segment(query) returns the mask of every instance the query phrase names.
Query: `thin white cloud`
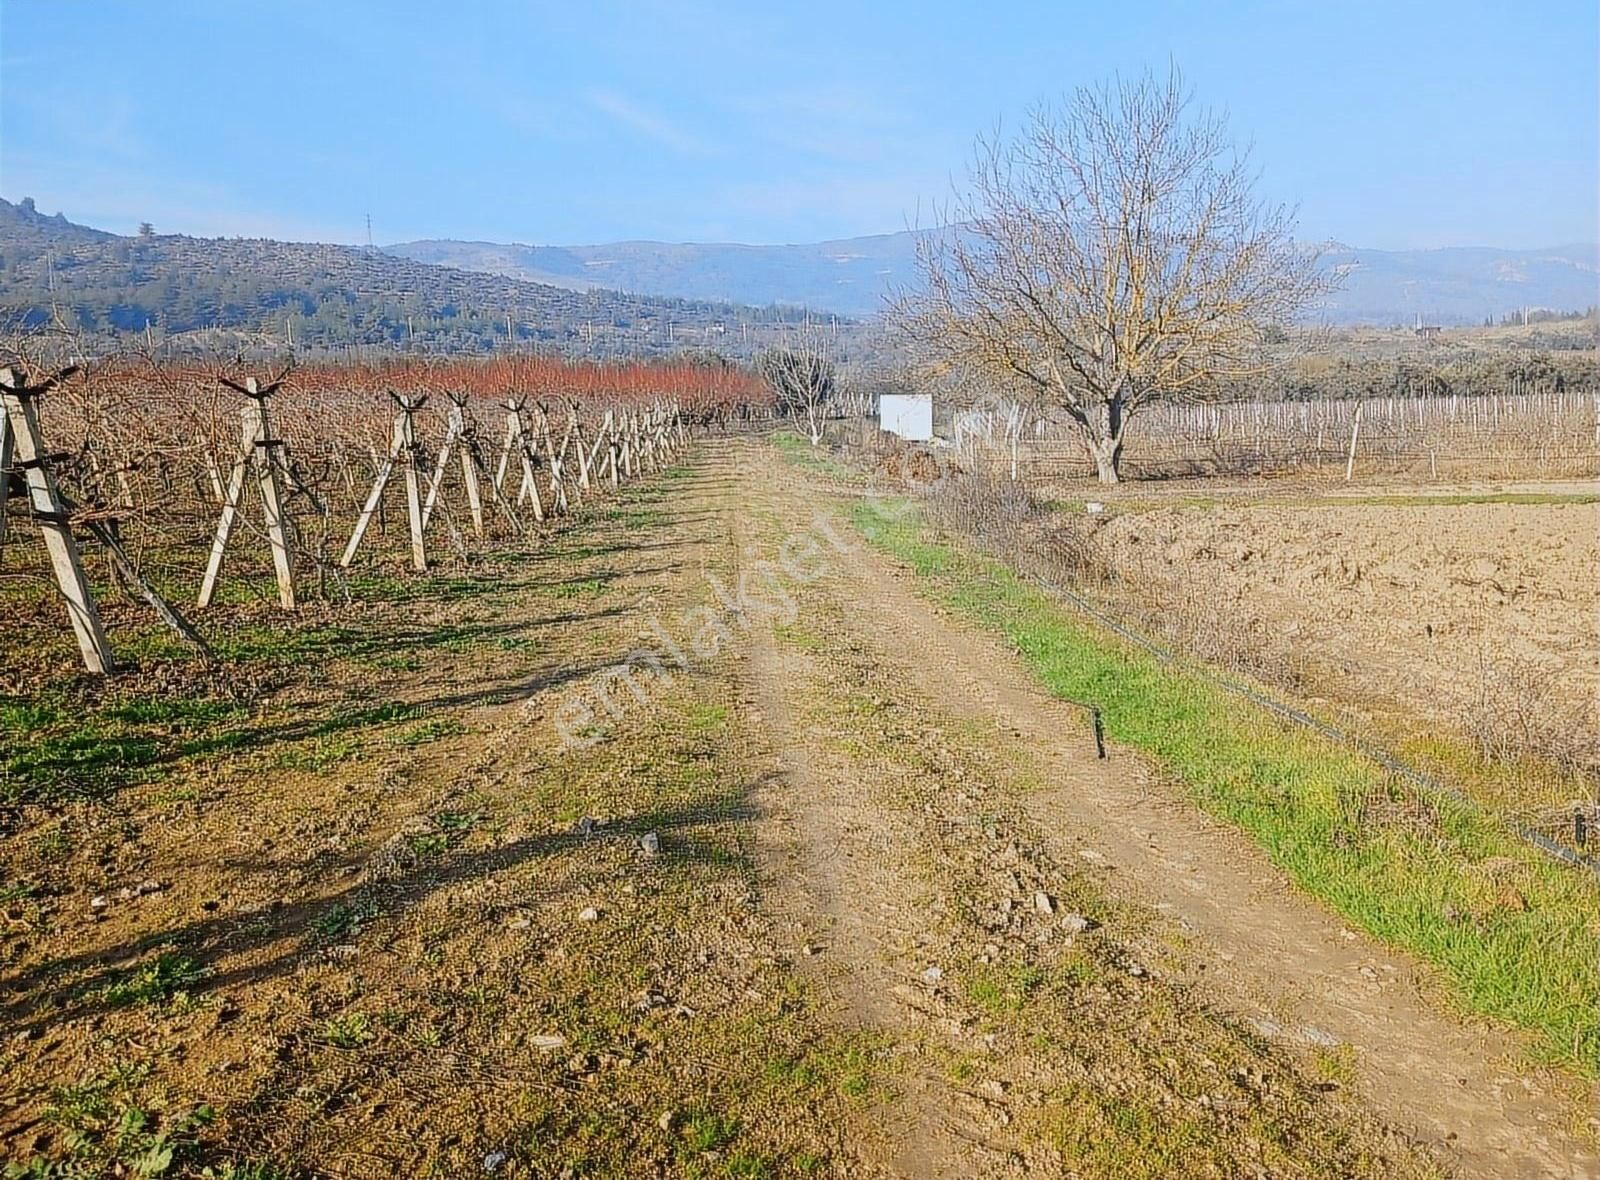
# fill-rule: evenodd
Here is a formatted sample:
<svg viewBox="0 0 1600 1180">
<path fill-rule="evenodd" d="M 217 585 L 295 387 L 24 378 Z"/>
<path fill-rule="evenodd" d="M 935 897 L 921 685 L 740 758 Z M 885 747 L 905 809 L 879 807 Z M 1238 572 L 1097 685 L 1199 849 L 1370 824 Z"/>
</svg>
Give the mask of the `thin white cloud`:
<svg viewBox="0 0 1600 1180">
<path fill-rule="evenodd" d="M 591 89 L 585 96 L 594 107 L 617 121 L 682 155 L 705 157 L 718 154 L 717 148 L 658 113 L 642 107 L 616 91 L 604 89 Z"/>
</svg>

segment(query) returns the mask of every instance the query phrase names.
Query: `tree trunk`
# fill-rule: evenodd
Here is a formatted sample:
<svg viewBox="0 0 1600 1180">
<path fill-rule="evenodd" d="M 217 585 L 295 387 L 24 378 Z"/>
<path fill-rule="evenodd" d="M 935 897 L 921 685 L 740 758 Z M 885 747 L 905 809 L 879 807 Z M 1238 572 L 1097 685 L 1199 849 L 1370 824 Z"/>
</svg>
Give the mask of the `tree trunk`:
<svg viewBox="0 0 1600 1180">
<path fill-rule="evenodd" d="M 1119 470 L 1121 450 L 1121 441 L 1113 439 L 1098 439 L 1091 443 L 1089 448 L 1096 464 L 1098 481 L 1103 484 L 1116 484 L 1120 482 Z"/>
<path fill-rule="evenodd" d="M 1098 480 L 1103 484 L 1116 484 L 1120 482 L 1120 462 L 1123 443 L 1124 421 L 1124 406 L 1122 397 L 1118 395 L 1108 399 L 1099 406 L 1094 423 L 1094 431 L 1089 440 L 1089 450 L 1096 464 Z"/>
</svg>

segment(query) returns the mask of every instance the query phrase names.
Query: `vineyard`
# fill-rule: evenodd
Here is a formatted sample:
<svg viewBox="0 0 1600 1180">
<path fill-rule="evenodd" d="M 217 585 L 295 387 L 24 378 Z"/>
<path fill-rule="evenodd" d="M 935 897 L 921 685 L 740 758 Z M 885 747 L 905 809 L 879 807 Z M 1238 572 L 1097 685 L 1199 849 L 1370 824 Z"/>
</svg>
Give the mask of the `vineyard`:
<svg viewBox="0 0 1600 1180">
<path fill-rule="evenodd" d="M 269 379 L 182 365 L 116 362 L 70 370 L 30 388 L 25 369 L 7 370 L 0 443 L 10 475 L 0 490 L 0 530 L 6 527 L 4 491 L 32 495 L 34 510 L 4 533 L 9 578 L 44 576 L 44 548 L 29 544 L 30 525 L 43 532 L 89 668 L 100 671 L 112 662 L 72 537 L 73 522 L 107 553 L 114 586 L 136 590 L 189 642 L 205 645 L 183 615 L 190 598 L 201 609 L 211 606 L 224 577 L 246 595 L 267 593 L 258 575 L 271 573 L 281 605 L 291 611 L 300 595 L 348 595 L 347 574 L 365 540 L 367 562 L 387 560 L 398 528 L 414 571 L 467 560 L 473 550 L 503 539 L 531 539 L 579 504 L 669 464 L 695 431 L 765 408 L 769 400 L 760 381 L 739 369 L 678 364 L 579 364 L 513 356 L 494 361 L 291 367 Z"/>
<path fill-rule="evenodd" d="M 1311 478 L 1406 476 L 1422 479 L 1585 479 L 1600 469 L 1600 396 L 1586 390 L 1477 396 L 1428 396 L 1225 402 L 1213 404 L 1161 404 L 1144 411 L 1134 425 L 1128 472 L 1136 478 L 1275 475 Z M 1034 419 L 1008 407 L 999 411 L 957 412 L 952 422 L 953 442 L 967 461 L 998 470 L 1019 463 L 1029 476 L 1044 480 L 1084 478 L 1095 470 L 1066 420 Z"/>
</svg>

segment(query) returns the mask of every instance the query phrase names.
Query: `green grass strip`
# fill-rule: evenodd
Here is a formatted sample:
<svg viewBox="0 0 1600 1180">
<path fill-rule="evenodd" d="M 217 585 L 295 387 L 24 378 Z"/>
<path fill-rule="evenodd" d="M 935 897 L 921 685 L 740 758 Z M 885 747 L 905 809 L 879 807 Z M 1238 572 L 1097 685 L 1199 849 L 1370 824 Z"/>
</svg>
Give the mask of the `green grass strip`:
<svg viewBox="0 0 1600 1180">
<path fill-rule="evenodd" d="M 923 592 L 1009 639 L 1053 694 L 1100 704 L 1110 737 L 1142 752 L 1185 787 L 1198 805 L 1247 831 L 1301 887 L 1371 934 L 1437 965 L 1464 1007 L 1533 1032 L 1536 1056 L 1592 1077 L 1600 1072 L 1600 895 L 1591 876 L 1553 864 L 1517 841 L 1487 813 L 1466 803 L 1417 799 L 1378 767 L 1346 747 L 1239 700 L 1194 671 L 1162 663 L 1068 610 L 997 562 L 940 542 L 907 505 L 878 502 L 857 505 L 853 521 L 870 543 L 912 566 Z"/>
<path fill-rule="evenodd" d="M 790 430 L 782 430 L 771 435 L 770 440 L 774 447 L 791 463 L 820 474 L 836 477 L 849 477 L 851 471 L 823 448 L 811 445 L 810 439 Z"/>
</svg>

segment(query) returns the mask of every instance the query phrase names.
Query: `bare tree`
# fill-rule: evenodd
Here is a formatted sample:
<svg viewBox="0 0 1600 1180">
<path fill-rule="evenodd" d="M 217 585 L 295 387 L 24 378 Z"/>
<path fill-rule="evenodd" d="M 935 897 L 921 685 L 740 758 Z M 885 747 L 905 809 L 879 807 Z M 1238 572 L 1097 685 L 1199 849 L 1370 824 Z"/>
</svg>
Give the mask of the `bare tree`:
<svg viewBox="0 0 1600 1180">
<path fill-rule="evenodd" d="M 1246 156 L 1234 149 L 1221 116 L 1194 110 L 1176 69 L 1163 81 L 1152 75 L 1079 90 L 1060 106 L 1037 107 L 1019 136 L 980 138 L 966 194 L 941 218 L 947 228 L 922 236 L 918 248 L 924 288 L 897 298 L 893 318 L 939 367 L 965 366 L 985 374 L 1044 413 L 1063 410 L 1077 428 L 1103 482 L 1116 483 L 1129 423 L 1142 406 L 1159 399 L 1202 395 L 1222 381 L 1264 372 L 1263 331 L 1290 321 L 1328 288 L 1312 254 L 1295 243 L 1291 211 L 1258 202 Z"/>
<path fill-rule="evenodd" d="M 838 391 L 837 370 L 818 334 L 806 332 L 794 343 L 765 350 L 756 356 L 756 368 L 773 391 L 779 412 L 789 416 L 804 419 L 812 446 L 820 441 L 824 411 Z"/>
</svg>

